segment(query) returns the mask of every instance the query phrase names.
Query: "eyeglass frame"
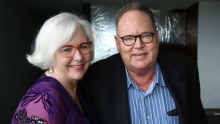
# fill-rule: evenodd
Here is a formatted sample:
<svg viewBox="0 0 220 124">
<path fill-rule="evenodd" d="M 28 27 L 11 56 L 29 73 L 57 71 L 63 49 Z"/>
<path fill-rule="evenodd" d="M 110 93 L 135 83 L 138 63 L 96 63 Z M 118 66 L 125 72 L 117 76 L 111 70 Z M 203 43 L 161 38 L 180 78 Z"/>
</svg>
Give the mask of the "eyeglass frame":
<svg viewBox="0 0 220 124">
<path fill-rule="evenodd" d="M 153 37 L 155 33 L 156 32 L 145 32 L 139 35 L 126 35 L 122 37 L 118 35 L 120 34 L 117 34 L 118 37 L 123 41 L 124 45 L 129 46 L 133 46 L 135 44 L 137 37 L 139 38 L 142 43 L 147 44 L 152 42 L 153 41 Z M 129 37 L 127 36 L 134 37 L 135 38 L 133 44 L 129 45 L 125 44 L 124 38 L 127 37 Z M 142 38 L 142 34 L 143 35 L 148 33 L 148 34 L 152 34 L 151 35 L 152 40 L 149 42 L 143 42 Z"/>
<path fill-rule="evenodd" d="M 70 58 L 74 55 L 75 55 L 77 49 L 82 55 L 87 55 L 88 54 L 92 51 L 92 47 L 91 46 L 93 43 L 90 41 L 83 43 L 78 45 L 78 46 L 69 45 L 65 45 L 61 47 L 60 46 L 59 52 L 62 56 L 66 58 Z M 63 55 L 61 51 L 63 47 L 64 48 L 65 47 L 71 47 L 75 48 L 75 50 L 72 54 L 72 55 L 67 57 Z M 84 54 L 84 53 L 81 52 L 80 47 L 80 46 L 84 44 L 88 44 L 90 48 L 90 51 L 89 52 Z"/>
</svg>

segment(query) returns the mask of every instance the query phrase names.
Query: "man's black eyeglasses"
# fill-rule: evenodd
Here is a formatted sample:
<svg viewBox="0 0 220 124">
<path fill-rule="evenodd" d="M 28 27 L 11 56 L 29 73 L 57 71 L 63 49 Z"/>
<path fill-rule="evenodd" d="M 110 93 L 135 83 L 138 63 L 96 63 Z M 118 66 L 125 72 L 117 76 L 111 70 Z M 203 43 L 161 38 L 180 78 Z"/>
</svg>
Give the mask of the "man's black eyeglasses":
<svg viewBox="0 0 220 124">
<path fill-rule="evenodd" d="M 123 42 L 126 46 L 130 46 L 134 45 L 134 44 L 136 41 L 137 37 L 139 37 L 141 42 L 145 44 L 151 43 L 153 41 L 153 37 L 155 33 L 151 32 L 146 32 L 140 35 L 128 35 L 121 37 L 117 34 L 122 40 Z"/>
</svg>

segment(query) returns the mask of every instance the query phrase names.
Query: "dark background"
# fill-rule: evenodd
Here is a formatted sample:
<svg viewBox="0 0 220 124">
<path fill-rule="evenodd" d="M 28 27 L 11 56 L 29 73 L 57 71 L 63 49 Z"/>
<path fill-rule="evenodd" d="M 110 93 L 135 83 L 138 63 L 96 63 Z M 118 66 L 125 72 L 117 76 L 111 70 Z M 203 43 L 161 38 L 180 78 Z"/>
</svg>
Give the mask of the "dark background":
<svg viewBox="0 0 220 124">
<path fill-rule="evenodd" d="M 45 17 L 26 6 L 16 1 L 5 0 L 1 0 L 0 3 L 0 55 L 1 59 L 0 64 L 0 79 L 1 83 L 0 92 L 1 101 L 0 110 L 0 124 L 9 124 L 13 115 L 13 113 L 18 105 L 19 101 L 27 90 L 32 84 L 35 79 L 40 75 L 40 70 L 33 67 L 26 61 L 25 55 L 30 51 L 31 45 L 38 30 L 40 26 L 44 22 Z"/>
</svg>

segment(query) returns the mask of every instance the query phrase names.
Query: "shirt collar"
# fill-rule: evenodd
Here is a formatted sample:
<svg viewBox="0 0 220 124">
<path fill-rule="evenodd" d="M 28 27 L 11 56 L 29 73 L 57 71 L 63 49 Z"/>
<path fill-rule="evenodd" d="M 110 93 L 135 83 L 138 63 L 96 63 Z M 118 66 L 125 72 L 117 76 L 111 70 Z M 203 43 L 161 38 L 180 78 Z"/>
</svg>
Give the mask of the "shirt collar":
<svg viewBox="0 0 220 124">
<path fill-rule="evenodd" d="M 161 86 L 166 86 L 165 81 L 164 83 L 162 72 L 161 72 L 159 64 L 157 62 L 156 66 L 155 73 L 153 81 L 153 83 L 158 85 Z M 131 87 L 129 86 L 137 87 L 137 86 L 132 79 L 128 73 L 127 69 L 125 68 L 127 80 L 127 88 Z"/>
</svg>

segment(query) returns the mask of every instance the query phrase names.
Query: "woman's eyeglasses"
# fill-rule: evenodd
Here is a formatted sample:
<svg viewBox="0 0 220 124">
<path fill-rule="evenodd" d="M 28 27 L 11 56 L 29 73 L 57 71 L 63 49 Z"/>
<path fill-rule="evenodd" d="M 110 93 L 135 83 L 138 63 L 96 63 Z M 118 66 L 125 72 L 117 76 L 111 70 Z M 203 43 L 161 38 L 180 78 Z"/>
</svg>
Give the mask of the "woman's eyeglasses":
<svg viewBox="0 0 220 124">
<path fill-rule="evenodd" d="M 62 46 L 59 51 L 62 56 L 66 58 L 70 58 L 71 57 L 75 54 L 76 50 L 79 50 L 80 53 L 84 55 L 89 54 L 92 50 L 92 42 L 85 42 L 87 43 L 83 43 L 78 46 L 66 45 Z"/>
</svg>

